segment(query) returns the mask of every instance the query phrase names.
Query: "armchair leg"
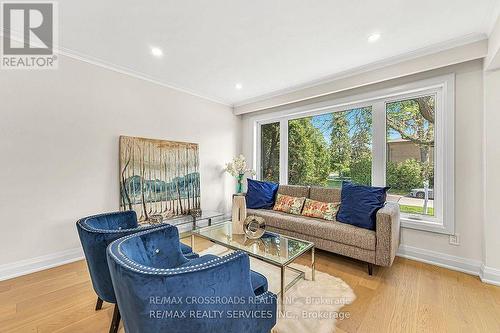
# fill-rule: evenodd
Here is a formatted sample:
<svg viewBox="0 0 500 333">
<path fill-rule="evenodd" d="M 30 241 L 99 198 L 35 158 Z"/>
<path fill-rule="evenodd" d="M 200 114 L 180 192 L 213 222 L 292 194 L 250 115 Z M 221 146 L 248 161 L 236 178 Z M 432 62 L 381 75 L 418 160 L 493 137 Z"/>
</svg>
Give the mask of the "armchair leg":
<svg viewBox="0 0 500 333">
<path fill-rule="evenodd" d="M 97 300 L 95 308 L 96 312 L 97 311 L 102 309 L 103 301 L 103 300 L 98 297 Z"/>
<path fill-rule="evenodd" d="M 109 333 L 117 333 L 119 328 L 119 325 L 121 317 L 118 306 L 119 305 L 115 304 L 112 321 L 110 327 Z"/>
<path fill-rule="evenodd" d="M 371 277 L 373 274 L 373 265 L 372 263 L 368 263 L 368 273 Z"/>
</svg>

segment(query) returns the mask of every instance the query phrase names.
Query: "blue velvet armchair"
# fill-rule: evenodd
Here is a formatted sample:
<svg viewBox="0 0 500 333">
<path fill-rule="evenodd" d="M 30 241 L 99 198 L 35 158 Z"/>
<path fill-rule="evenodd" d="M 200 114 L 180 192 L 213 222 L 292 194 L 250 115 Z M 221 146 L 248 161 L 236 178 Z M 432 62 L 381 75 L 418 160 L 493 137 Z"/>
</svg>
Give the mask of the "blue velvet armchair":
<svg viewBox="0 0 500 333">
<path fill-rule="evenodd" d="M 188 261 L 183 255 L 180 248 L 177 229 L 171 226 L 165 226 L 158 229 L 142 232 L 114 241 L 107 250 L 109 268 L 126 333 L 183 332 L 198 332 L 209 333 L 214 332 L 260 333 L 269 332 L 276 323 L 276 296 L 267 290 L 267 280 L 261 275 L 250 270 L 248 254 L 237 252 L 221 257 L 207 255 Z"/>
<path fill-rule="evenodd" d="M 84 251 L 94 290 L 98 296 L 96 310 L 101 310 L 103 300 L 107 302 L 116 304 L 116 299 L 107 263 L 106 250 L 107 246 L 116 239 L 142 231 L 158 228 L 158 226 L 153 226 L 139 227 L 135 211 L 124 211 L 108 213 L 86 217 L 78 220 L 76 224 L 81 243 Z M 115 306 L 110 332 L 117 332 L 120 320 L 120 314 L 117 306 Z M 181 249 L 185 256 L 189 258 L 194 258 L 199 257 L 187 246 L 183 244 Z"/>
</svg>

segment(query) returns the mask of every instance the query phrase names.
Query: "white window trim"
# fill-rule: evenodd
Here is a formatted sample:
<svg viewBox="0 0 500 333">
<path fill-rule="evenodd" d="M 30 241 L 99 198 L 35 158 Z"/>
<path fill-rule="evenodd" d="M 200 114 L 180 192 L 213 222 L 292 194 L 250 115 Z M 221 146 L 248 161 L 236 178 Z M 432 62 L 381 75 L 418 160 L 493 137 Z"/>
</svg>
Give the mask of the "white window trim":
<svg viewBox="0 0 500 333">
<path fill-rule="evenodd" d="M 434 190 L 440 200 L 434 200 L 435 216 L 416 219 L 408 214 L 402 214 L 401 219 L 402 227 L 446 234 L 454 234 L 455 229 L 454 208 L 454 159 L 455 95 L 455 74 L 450 74 L 366 93 L 271 113 L 260 115 L 254 118 L 254 160 L 254 168 L 259 171 L 257 177 L 260 178 L 260 126 L 269 123 L 280 122 L 280 184 L 288 184 L 288 120 L 370 106 L 372 107 L 372 185 L 377 186 L 385 186 L 386 155 L 386 103 L 393 101 L 402 100 L 432 94 L 436 95 L 435 148 L 435 183 Z"/>
</svg>

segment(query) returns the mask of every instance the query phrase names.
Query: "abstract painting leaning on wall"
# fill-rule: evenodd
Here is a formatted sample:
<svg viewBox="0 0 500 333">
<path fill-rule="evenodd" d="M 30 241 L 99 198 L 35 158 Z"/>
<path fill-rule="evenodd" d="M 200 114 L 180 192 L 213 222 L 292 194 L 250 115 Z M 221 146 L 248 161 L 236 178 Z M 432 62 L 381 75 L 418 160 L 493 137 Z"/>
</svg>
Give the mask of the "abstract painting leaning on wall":
<svg viewBox="0 0 500 333">
<path fill-rule="evenodd" d="M 191 210 L 200 208 L 200 188 L 198 144 L 133 137 L 120 136 L 120 209 L 125 210 L 132 210 L 136 211 L 139 221 L 147 221 L 151 215 L 161 215 L 165 218 L 189 214 Z"/>
</svg>

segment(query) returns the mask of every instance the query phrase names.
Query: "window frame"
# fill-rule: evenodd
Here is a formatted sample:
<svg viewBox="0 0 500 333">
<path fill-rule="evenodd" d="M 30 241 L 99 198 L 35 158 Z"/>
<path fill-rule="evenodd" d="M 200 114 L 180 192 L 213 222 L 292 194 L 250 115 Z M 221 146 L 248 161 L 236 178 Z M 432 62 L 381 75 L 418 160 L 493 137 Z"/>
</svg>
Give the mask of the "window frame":
<svg viewBox="0 0 500 333">
<path fill-rule="evenodd" d="M 386 116 L 386 104 L 393 102 L 424 96 L 436 95 L 435 110 L 436 117 L 434 126 L 435 136 L 434 159 L 435 177 L 434 191 L 436 195 L 434 201 L 434 216 L 416 215 L 401 213 L 401 227 L 445 234 L 454 234 L 455 229 L 454 196 L 454 146 L 455 138 L 454 134 L 455 120 L 455 74 L 450 74 L 381 89 L 362 94 L 354 95 L 299 107 L 282 110 L 259 115 L 253 118 L 254 139 L 253 144 L 253 165 L 255 170 L 259 170 L 256 177 L 260 180 L 261 138 L 261 125 L 280 122 L 280 135 L 279 178 L 281 184 L 288 184 L 288 124 L 289 120 L 364 107 L 371 107 L 372 113 L 372 185 L 377 186 L 385 186 L 386 182 L 387 143 Z"/>
</svg>

